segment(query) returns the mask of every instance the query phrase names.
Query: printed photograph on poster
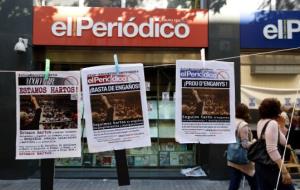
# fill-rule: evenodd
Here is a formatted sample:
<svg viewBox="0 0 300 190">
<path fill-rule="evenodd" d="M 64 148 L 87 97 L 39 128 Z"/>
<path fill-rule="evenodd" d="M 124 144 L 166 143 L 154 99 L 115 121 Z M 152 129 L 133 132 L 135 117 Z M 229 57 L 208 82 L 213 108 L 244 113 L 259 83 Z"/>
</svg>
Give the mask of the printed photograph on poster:
<svg viewBox="0 0 300 190">
<path fill-rule="evenodd" d="M 16 88 L 17 100 L 16 105 L 17 111 L 16 116 L 17 124 L 16 147 L 16 159 L 33 159 L 54 158 L 81 157 L 81 133 L 79 113 L 80 85 L 80 73 L 77 71 L 68 71 L 64 72 L 60 71 L 56 72 L 51 72 L 48 79 L 44 79 L 44 73 L 40 71 L 30 72 L 16 72 Z"/>
<path fill-rule="evenodd" d="M 195 88 L 191 89 L 185 88 L 182 91 L 182 121 L 204 121 L 202 122 L 209 121 L 218 120 L 223 121 L 229 119 L 229 89 L 199 89 Z M 225 117 L 219 117 L 223 115 Z"/>
<path fill-rule="evenodd" d="M 180 143 L 228 143 L 235 142 L 234 131 L 235 103 L 234 72 L 233 63 L 214 61 L 206 61 L 206 62 L 194 60 L 178 60 L 176 63 L 176 115 L 175 124 L 176 122 L 175 135 L 176 141 Z"/>
<path fill-rule="evenodd" d="M 122 127 L 131 126 L 131 124 L 137 125 L 139 121 L 141 126 L 143 125 L 143 121 L 141 101 L 140 92 L 125 92 L 127 93 L 121 92 L 123 93 L 103 94 L 91 96 L 91 105 L 92 113 L 93 129 L 96 130 L 114 128 L 119 125 L 120 121 L 122 121 L 121 123 Z"/>
<path fill-rule="evenodd" d="M 60 94 L 56 95 L 24 95 L 20 96 L 20 130 L 33 130 L 56 129 L 77 129 L 77 99 L 72 98 L 71 94 Z"/>
<path fill-rule="evenodd" d="M 82 69 L 82 75 L 83 97 L 85 109 L 86 129 L 86 133 L 89 151 L 92 152 L 102 152 L 106 151 L 130 148 L 142 147 L 151 145 L 150 132 L 148 117 L 148 107 L 146 99 L 146 92 L 143 68 L 142 64 L 125 64 L 119 66 L 121 70 L 117 74 L 114 66 L 100 66 Z"/>
</svg>

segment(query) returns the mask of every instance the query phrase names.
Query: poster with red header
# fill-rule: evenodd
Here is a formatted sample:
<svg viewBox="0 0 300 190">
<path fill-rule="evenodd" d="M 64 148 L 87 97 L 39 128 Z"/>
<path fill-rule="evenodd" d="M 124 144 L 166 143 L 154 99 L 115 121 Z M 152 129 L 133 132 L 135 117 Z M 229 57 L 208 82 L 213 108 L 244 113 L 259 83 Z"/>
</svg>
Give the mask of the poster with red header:
<svg viewBox="0 0 300 190">
<path fill-rule="evenodd" d="M 84 116 L 86 123 L 86 133 L 89 151 L 90 152 L 102 152 L 112 150 L 129 149 L 139 147 L 151 146 L 150 132 L 147 109 L 145 82 L 143 68 L 142 64 L 126 64 L 120 66 L 120 70 L 117 74 L 115 66 L 101 66 L 86 68 L 81 70 L 83 91 L 84 111 Z"/>
<path fill-rule="evenodd" d="M 77 157 L 81 157 L 81 128 L 79 107 L 80 97 L 80 71 L 57 71 L 49 73 L 48 79 L 45 79 L 45 73 L 41 71 L 33 71 L 27 72 L 23 72 L 16 72 L 16 119 L 17 123 L 16 138 L 16 159 L 37 159 L 56 158 Z"/>
</svg>

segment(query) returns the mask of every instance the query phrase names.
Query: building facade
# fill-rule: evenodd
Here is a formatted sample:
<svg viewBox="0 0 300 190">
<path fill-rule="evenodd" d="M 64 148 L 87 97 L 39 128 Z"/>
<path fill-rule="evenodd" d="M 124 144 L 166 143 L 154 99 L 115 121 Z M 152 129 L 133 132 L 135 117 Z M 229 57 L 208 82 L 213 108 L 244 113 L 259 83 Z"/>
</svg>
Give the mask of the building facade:
<svg viewBox="0 0 300 190">
<path fill-rule="evenodd" d="M 241 101 L 247 104 L 251 109 L 253 121 L 257 121 L 258 117 L 257 109 L 261 101 L 266 97 L 275 97 L 279 99 L 284 109 L 290 117 L 291 125 L 290 124 L 289 143 L 293 149 L 300 149 L 299 144 L 296 142 L 299 137 L 299 101 L 300 101 L 298 92 L 299 88 L 299 67 L 300 61 L 299 57 L 300 53 L 299 47 L 300 35 L 300 25 L 299 4 L 295 1 L 274 1 L 272 2 L 263 4 L 244 11 L 241 15 L 241 65 Z"/>
<path fill-rule="evenodd" d="M 52 0 L 31 1 L 22 1 L 16 0 L 0 2 L 1 30 L 0 37 L 1 73 L 1 90 L 0 94 L 1 112 L 1 119 L 0 172 L 1 178 L 9 178 L 28 177 L 38 170 L 39 160 L 15 160 L 15 137 L 16 130 L 15 107 L 16 103 L 14 70 L 44 70 L 45 58 L 49 58 L 51 62 L 51 70 L 77 70 L 88 66 L 112 64 L 114 54 L 118 55 L 120 63 L 143 63 L 145 67 L 145 76 L 148 87 L 147 96 L 151 129 L 152 148 L 127 150 L 127 158 L 130 169 L 157 169 L 163 171 L 169 169 L 178 169 L 200 165 L 208 175 L 209 179 L 223 179 L 227 177 L 226 157 L 224 155 L 227 145 L 223 144 L 194 144 L 180 145 L 174 141 L 174 120 L 175 60 L 180 59 L 200 59 L 200 48 L 206 48 L 206 58 L 210 60 L 219 59 L 226 61 L 233 61 L 235 66 L 236 102 L 243 102 L 248 104 L 253 110 L 254 117 L 261 99 L 266 96 L 276 95 L 284 104 L 292 104 L 299 80 L 299 49 L 299 14 L 299 5 L 294 1 L 248 1 L 246 6 L 242 6 L 238 0 L 217 1 L 213 0 L 169 1 L 131 1 L 127 0 L 113 1 L 77 0 L 61 1 Z M 143 23 L 138 19 L 147 18 L 147 24 L 151 24 L 150 16 L 163 17 L 163 15 L 174 15 L 174 13 L 188 19 L 192 22 L 199 14 L 207 18 L 207 32 L 191 30 L 192 40 L 164 41 L 163 38 L 147 40 L 133 38 L 134 32 L 124 30 L 125 22 L 119 35 L 128 38 L 113 38 L 110 34 L 109 27 L 103 29 L 102 20 L 115 18 L 117 28 L 120 15 L 139 26 Z M 89 154 L 84 147 L 82 157 L 78 159 L 56 159 L 56 168 L 72 172 L 75 167 L 78 172 L 88 169 L 98 170 L 109 169 L 114 170 L 114 155 L 110 152 L 95 154 Z M 159 29 L 160 35 L 166 38 L 170 35 L 182 37 L 186 34 L 183 26 L 165 26 L 166 30 Z M 20 37 L 29 40 L 28 48 L 22 53 L 13 50 L 16 43 Z M 94 39 L 84 38 L 89 32 L 93 32 L 100 36 L 105 35 L 109 37 L 104 41 L 98 41 Z M 82 18 L 81 29 L 74 19 L 76 15 Z M 51 31 L 44 31 L 49 22 L 53 26 Z M 145 36 L 156 36 L 154 28 L 153 34 L 143 31 Z M 46 22 L 39 26 L 35 19 L 41 19 Z M 51 32 L 58 38 L 52 39 L 47 32 Z M 157 20 L 153 20 L 153 27 L 163 23 L 154 24 Z M 94 21 L 82 17 L 88 16 Z M 86 140 L 83 136 L 83 147 Z M 244 19 L 245 14 L 251 16 Z M 283 49 L 291 49 L 284 51 L 277 51 Z M 264 54 L 268 51 L 274 53 Z"/>
</svg>

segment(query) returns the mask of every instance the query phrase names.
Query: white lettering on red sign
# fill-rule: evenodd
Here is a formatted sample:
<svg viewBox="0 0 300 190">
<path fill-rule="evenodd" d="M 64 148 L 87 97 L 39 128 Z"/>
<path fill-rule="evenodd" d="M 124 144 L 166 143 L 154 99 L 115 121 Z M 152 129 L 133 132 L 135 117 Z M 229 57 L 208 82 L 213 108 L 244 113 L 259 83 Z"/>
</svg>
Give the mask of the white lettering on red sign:
<svg viewBox="0 0 300 190">
<path fill-rule="evenodd" d="M 148 22 L 144 22 L 138 25 L 134 21 L 136 17 L 131 17 L 127 22 L 123 23 L 121 20 L 122 18 L 120 17 L 117 22 L 94 22 L 93 18 L 87 17 L 77 17 L 76 21 L 74 24 L 72 17 L 67 17 L 67 22 L 60 21 L 54 22 L 51 27 L 52 34 L 59 37 L 62 36 L 70 36 L 74 35 L 80 37 L 84 31 L 91 30 L 94 36 L 99 37 L 113 37 L 113 30 L 117 30 L 117 37 L 124 37 L 133 38 L 137 36 L 140 36 L 144 38 L 157 38 L 161 37 L 168 38 L 176 37 L 181 39 L 188 37 L 190 33 L 190 29 L 188 24 L 181 22 L 174 24 L 170 22 L 166 22 L 162 24 L 158 22 L 153 18 L 149 18 Z M 73 24 L 77 25 L 73 28 Z M 75 27 L 76 31 L 73 31 Z"/>
</svg>

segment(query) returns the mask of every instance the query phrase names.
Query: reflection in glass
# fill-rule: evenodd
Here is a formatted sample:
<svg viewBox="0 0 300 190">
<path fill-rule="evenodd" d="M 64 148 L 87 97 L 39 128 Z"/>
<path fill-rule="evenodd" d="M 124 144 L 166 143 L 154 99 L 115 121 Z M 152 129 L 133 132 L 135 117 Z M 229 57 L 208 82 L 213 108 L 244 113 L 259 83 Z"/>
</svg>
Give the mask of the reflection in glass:
<svg viewBox="0 0 300 190">
<path fill-rule="evenodd" d="M 196 0 L 85 0 L 85 6 L 92 7 L 121 7 L 125 5 L 126 7 L 139 8 L 145 8 L 149 9 L 160 8 L 193 8 L 193 6 L 200 6 L 195 3 L 196 2 L 200 2 Z"/>
<path fill-rule="evenodd" d="M 34 0 L 33 2 L 34 6 L 79 6 L 79 0 Z"/>
<path fill-rule="evenodd" d="M 199 8 L 200 4 L 205 0 L 33 0 L 34 7 L 35 6 L 78 6 L 83 3 L 85 7 L 120 7 L 141 8 L 153 9 L 156 8 L 189 8 L 187 9 L 195 8 Z"/>
<path fill-rule="evenodd" d="M 121 7 L 121 0 L 85 0 L 85 1 L 84 5 L 88 7 Z"/>
<path fill-rule="evenodd" d="M 195 0 L 126 0 L 126 7 L 145 8 L 150 8 L 148 9 L 155 8 L 192 8 L 192 5 Z"/>
</svg>

